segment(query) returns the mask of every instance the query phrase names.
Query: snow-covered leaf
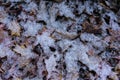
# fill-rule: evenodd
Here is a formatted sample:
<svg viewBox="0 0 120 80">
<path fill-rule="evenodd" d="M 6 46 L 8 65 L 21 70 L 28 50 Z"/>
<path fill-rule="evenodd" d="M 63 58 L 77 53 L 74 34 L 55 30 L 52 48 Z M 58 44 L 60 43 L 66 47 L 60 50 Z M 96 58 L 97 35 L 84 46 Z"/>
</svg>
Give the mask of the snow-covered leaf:
<svg viewBox="0 0 120 80">
<path fill-rule="evenodd" d="M 16 46 L 13 50 L 18 53 L 22 55 L 21 56 L 28 58 L 34 57 L 34 53 L 32 51 L 32 46 L 29 46 L 26 48 L 23 46 L 16 45 Z"/>
<path fill-rule="evenodd" d="M 14 36 L 20 36 L 21 27 L 17 21 L 14 20 L 10 22 L 8 26 L 8 28 L 11 32 L 11 35 Z"/>
</svg>

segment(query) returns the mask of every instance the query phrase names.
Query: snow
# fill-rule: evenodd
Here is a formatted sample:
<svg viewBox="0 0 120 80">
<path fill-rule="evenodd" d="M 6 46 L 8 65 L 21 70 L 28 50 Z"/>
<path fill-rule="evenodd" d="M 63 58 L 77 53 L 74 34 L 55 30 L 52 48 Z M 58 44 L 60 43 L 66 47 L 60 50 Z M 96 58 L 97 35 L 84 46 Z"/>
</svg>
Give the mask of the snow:
<svg viewBox="0 0 120 80">
<path fill-rule="evenodd" d="M 23 24 L 23 26 L 25 30 L 26 31 L 22 34 L 25 36 L 35 36 L 42 27 L 41 24 L 39 24 L 34 21 L 27 21 L 27 22 Z"/>
<path fill-rule="evenodd" d="M 120 41 L 119 37 L 120 37 L 119 9 L 115 1 L 92 1 L 81 0 L 83 1 L 67 0 L 2 0 L 0 3 L 0 60 L 1 64 L 0 71 L 1 75 L 0 80 L 30 80 L 89 80 L 87 79 L 94 80 L 108 80 L 108 77 L 114 80 L 119 80 L 119 73 L 120 65 L 119 61 L 120 45 L 119 46 Z M 95 32 L 100 28 L 100 32 Z M 114 60 L 110 63 L 111 58 Z M 116 64 L 113 68 L 112 64 Z M 40 53 L 42 55 L 37 55 Z M 105 17 L 108 16 L 108 18 Z"/>
<path fill-rule="evenodd" d="M 74 16 L 70 9 L 66 6 L 64 2 L 62 3 L 58 6 L 60 13 L 61 17 L 63 15 L 67 17 L 73 18 Z"/>
<path fill-rule="evenodd" d="M 43 48 L 46 54 L 51 54 L 49 53 L 50 51 L 49 47 L 52 46 L 54 46 L 54 41 L 55 43 L 54 38 L 53 40 L 51 36 L 50 38 L 50 33 L 51 32 L 47 31 L 45 32 L 41 35 L 37 35 L 36 37 L 37 39 L 35 45 L 40 44 Z"/>
</svg>

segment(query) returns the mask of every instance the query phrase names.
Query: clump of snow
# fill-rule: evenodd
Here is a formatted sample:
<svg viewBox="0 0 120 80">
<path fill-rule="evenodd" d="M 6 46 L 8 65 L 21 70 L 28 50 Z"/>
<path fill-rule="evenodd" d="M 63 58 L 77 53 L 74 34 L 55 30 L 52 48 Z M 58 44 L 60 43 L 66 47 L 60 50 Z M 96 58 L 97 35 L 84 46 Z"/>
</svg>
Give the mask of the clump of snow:
<svg viewBox="0 0 120 80">
<path fill-rule="evenodd" d="M 24 9 L 27 11 L 37 10 L 37 4 L 34 2 L 30 2 L 27 7 L 27 8 Z"/>
<path fill-rule="evenodd" d="M 7 0 L 7 2 L 19 2 L 23 0 L 21 0 Z"/>
<path fill-rule="evenodd" d="M 92 8 L 94 7 L 90 5 L 94 5 L 89 1 L 86 1 L 85 4 L 85 9 L 88 14 L 92 14 L 92 13 L 94 9 Z M 89 6 L 89 7 L 88 8 L 88 6 Z"/>
<path fill-rule="evenodd" d="M 13 52 L 12 52 L 8 46 L 3 43 L 1 43 L 0 46 L 0 57 L 2 57 L 9 56 L 9 57 L 13 55 L 15 53 Z"/>
<path fill-rule="evenodd" d="M 0 56 L 1 58 L 7 56 L 7 57 L 11 57 L 15 54 L 14 53 L 9 47 L 12 45 L 12 41 L 10 41 L 10 40 L 7 35 L 5 37 L 8 37 L 4 39 L 5 40 L 1 43 L 0 44 Z"/>
<path fill-rule="evenodd" d="M 41 24 L 39 24 L 34 21 L 33 22 L 31 21 L 27 21 L 26 23 L 22 24 L 25 30 L 26 31 L 22 34 L 25 36 L 35 36 L 42 27 Z"/>
<path fill-rule="evenodd" d="M 90 42 L 94 42 L 98 40 L 99 40 L 101 39 L 93 34 L 86 33 L 82 33 L 80 37 L 81 37 L 81 40 Z"/>
<path fill-rule="evenodd" d="M 44 52 L 48 54 L 50 53 L 50 51 L 49 47 L 52 46 L 56 46 L 54 44 L 55 40 L 51 37 L 50 36 L 51 31 L 46 30 L 43 34 L 42 32 L 42 35 L 38 35 L 36 36 L 37 40 L 36 39 L 35 45 L 40 44 L 43 48 Z"/>
<path fill-rule="evenodd" d="M 61 16 L 63 15 L 67 17 L 74 18 L 74 16 L 70 8 L 66 5 L 65 4 L 64 2 L 60 4 L 59 5 L 58 7 L 60 12 L 59 12 Z"/>
<path fill-rule="evenodd" d="M 70 51 L 67 52 L 65 58 L 65 60 L 67 64 L 67 71 L 72 72 L 77 72 L 79 69 L 78 65 L 76 64 L 78 63 L 74 63 L 78 60 L 79 60 L 83 63 L 89 67 L 89 69 L 94 71 L 100 76 L 101 80 L 106 80 L 106 77 L 110 75 L 112 71 L 111 70 L 112 68 L 104 62 L 101 62 L 101 59 L 98 58 L 94 56 L 92 57 L 91 55 L 90 58 L 87 54 L 88 50 L 88 47 L 82 44 L 79 45 L 79 46 L 76 44 L 74 44 L 70 50 Z"/>
<path fill-rule="evenodd" d="M 98 37 L 92 34 L 86 33 L 82 33 L 80 37 L 82 41 L 87 41 L 88 43 L 92 43 L 93 47 L 99 48 L 99 51 L 102 51 L 107 45 L 107 43 L 100 38 L 102 37 Z"/>
<path fill-rule="evenodd" d="M 48 60 L 45 60 L 46 68 L 48 72 L 48 76 L 47 76 L 49 80 L 50 76 L 51 78 L 52 72 L 56 70 L 55 67 L 57 65 L 56 60 L 54 56 L 55 55 L 51 55 Z M 51 64 L 51 62 L 52 62 L 52 63 Z"/>
<path fill-rule="evenodd" d="M 8 13 L 7 15 L 6 11 L 2 10 L 4 9 L 0 7 L 1 8 L 0 11 L 0 22 L 5 23 L 6 23 L 6 24 L 10 22 L 8 18 Z"/>
<path fill-rule="evenodd" d="M 72 46 L 70 49 L 69 47 L 67 53 L 66 51 L 65 60 L 68 73 L 73 73 L 73 74 L 78 72 L 79 70 L 79 65 L 78 67 L 77 61 L 81 60 L 80 61 L 87 64 L 86 61 L 87 63 L 89 59 L 88 58 L 88 54 L 87 56 L 86 51 L 88 51 L 88 48 L 84 46 L 82 45 L 84 44 L 79 43 L 79 46 L 76 42 L 72 41 L 74 42 L 69 42 L 68 40 L 68 45 L 71 44 Z M 77 76 L 75 75 L 71 75 L 71 77 L 78 77 L 78 74 Z M 70 75 L 69 76 L 70 78 Z"/>
<path fill-rule="evenodd" d="M 45 2 L 43 1 L 41 1 L 39 6 L 39 10 L 37 15 L 37 19 L 40 20 L 42 20 L 48 22 L 49 17 L 46 6 L 45 7 Z"/>
</svg>

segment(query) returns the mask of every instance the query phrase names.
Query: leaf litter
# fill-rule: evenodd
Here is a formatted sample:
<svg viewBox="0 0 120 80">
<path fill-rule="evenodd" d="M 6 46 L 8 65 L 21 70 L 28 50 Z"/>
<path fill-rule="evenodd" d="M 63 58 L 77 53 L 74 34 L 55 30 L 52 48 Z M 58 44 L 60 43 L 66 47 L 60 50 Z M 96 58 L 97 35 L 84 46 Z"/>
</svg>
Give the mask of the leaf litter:
<svg viewBox="0 0 120 80">
<path fill-rule="evenodd" d="M 30 0 L 1 0 L 0 3 L 0 80 L 119 80 L 120 78 L 120 19 L 120 4 L 119 0 L 113 0 L 115 1 L 109 0 L 106 1 L 102 0 L 93 1 L 87 0 Z"/>
</svg>

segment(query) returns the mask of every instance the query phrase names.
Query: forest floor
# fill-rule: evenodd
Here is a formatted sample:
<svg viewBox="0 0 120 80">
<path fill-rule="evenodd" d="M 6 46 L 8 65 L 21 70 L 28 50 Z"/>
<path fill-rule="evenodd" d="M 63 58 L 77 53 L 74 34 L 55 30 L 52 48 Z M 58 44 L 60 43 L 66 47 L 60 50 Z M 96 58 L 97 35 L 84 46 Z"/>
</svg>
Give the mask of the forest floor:
<svg viewBox="0 0 120 80">
<path fill-rule="evenodd" d="M 0 0 L 0 80 L 120 80 L 120 0 Z"/>
</svg>

